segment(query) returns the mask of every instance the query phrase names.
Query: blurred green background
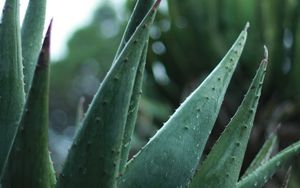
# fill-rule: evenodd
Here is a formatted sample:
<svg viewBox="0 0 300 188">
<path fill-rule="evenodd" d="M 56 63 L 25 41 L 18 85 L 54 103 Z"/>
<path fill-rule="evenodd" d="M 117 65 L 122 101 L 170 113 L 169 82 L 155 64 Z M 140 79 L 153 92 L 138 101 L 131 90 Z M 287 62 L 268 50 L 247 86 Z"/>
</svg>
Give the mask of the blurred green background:
<svg viewBox="0 0 300 188">
<path fill-rule="evenodd" d="M 227 93 L 217 122 L 205 152 L 207 152 L 218 137 L 238 107 L 263 56 L 263 44 L 269 48 L 269 67 L 252 134 L 247 151 L 243 169 L 249 164 L 264 141 L 271 132 L 277 131 L 279 138 L 278 151 L 300 139 L 300 14 L 300 0 L 175 0 L 170 0 L 163 4 L 152 28 L 142 97 L 140 105 L 139 115 L 131 154 L 135 153 L 163 124 L 179 105 L 202 81 L 223 57 L 247 22 L 250 21 L 249 37 L 238 67 Z M 77 111 L 80 98 L 85 97 L 83 107 L 85 111 L 110 66 L 135 2 L 134 0 L 128 0 L 122 10 L 117 10 L 107 2 L 100 6 L 94 14 L 92 22 L 85 27 L 78 30 L 68 42 L 68 53 L 63 59 L 52 63 L 50 110 L 50 141 L 57 168 L 60 168 L 61 162 L 73 137 Z M 292 171 L 299 172 L 293 175 L 289 187 L 300 187 L 300 162 L 295 161 Z M 284 168 L 266 187 L 280 187 L 284 178 Z M 119 11 L 123 12 L 122 17 L 118 16 Z"/>
</svg>

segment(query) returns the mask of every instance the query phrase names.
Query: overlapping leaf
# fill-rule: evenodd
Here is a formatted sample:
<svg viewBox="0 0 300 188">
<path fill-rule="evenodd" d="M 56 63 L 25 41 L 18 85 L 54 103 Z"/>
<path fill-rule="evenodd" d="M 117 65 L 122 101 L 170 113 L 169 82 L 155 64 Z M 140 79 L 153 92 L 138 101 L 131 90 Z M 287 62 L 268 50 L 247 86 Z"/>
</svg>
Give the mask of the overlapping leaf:
<svg viewBox="0 0 300 188">
<path fill-rule="evenodd" d="M 48 144 L 48 109 L 49 107 L 48 102 L 49 80 L 49 57 L 50 35 L 51 26 L 50 26 L 46 35 L 35 72 L 33 83 L 24 109 L 22 118 L 5 168 L 2 184 L 5 187 L 11 187 L 50 188 L 54 187 L 55 181 L 55 174 L 49 157 Z"/>
<path fill-rule="evenodd" d="M 118 175 L 119 169 L 121 145 L 123 139 L 123 135 L 128 113 L 133 88 L 136 76 L 143 50 L 148 39 L 149 31 L 149 27 L 152 23 L 156 13 L 157 7 L 160 1 L 156 1 L 147 14 L 115 61 L 102 83 L 85 117 L 82 127 L 75 140 L 71 148 L 62 172 L 59 178 L 57 187 L 70 187 L 74 188 L 79 187 L 116 187 L 116 178 Z"/>
<path fill-rule="evenodd" d="M 267 59 L 264 59 L 259 68 L 243 101 L 237 111 L 219 139 L 215 144 L 206 159 L 200 167 L 192 181 L 189 187 L 192 188 L 202 187 L 219 188 L 219 187 L 230 188 L 235 187 L 239 177 L 239 175 L 247 145 L 250 135 L 257 107 L 266 70 L 267 63 Z"/>
<path fill-rule="evenodd" d="M 46 10 L 46 0 L 30 0 L 28 6 L 21 30 L 22 46 L 22 51 L 24 70 L 25 93 L 28 94 L 30 88 L 34 73 L 42 42 Z"/>
<path fill-rule="evenodd" d="M 274 149 L 278 143 L 277 138 L 278 137 L 274 134 L 273 134 L 266 140 L 264 144 L 261 148 L 259 152 L 249 166 L 245 172 L 243 176 L 244 177 L 251 173 L 257 168 L 261 165 L 268 161 Z"/>
<path fill-rule="evenodd" d="M 272 158 L 268 161 L 259 167 L 254 171 L 247 176 L 240 180 L 237 185 L 238 188 L 244 188 L 261 187 L 272 177 L 275 172 L 283 166 L 291 162 L 292 159 L 300 153 L 300 141 L 298 141 L 285 149 Z"/>
<path fill-rule="evenodd" d="M 120 179 L 119 187 L 129 187 L 133 188 L 138 187 L 178 187 L 185 186 L 193 174 L 198 163 L 210 132 L 215 122 L 227 88 L 240 56 L 247 37 L 246 28 L 240 35 L 232 47 L 220 63 L 195 91 L 187 98 L 165 124 L 141 151 L 128 164 L 124 174 Z"/>
<path fill-rule="evenodd" d="M 25 96 L 24 91 L 21 48 L 21 41 L 19 21 L 19 0 L 6 0 L 2 16 L 0 39 L 0 108 L 0 176 L 1 176 L 4 164 L 7 158 L 7 155 L 10 148 L 17 129 L 20 118 L 25 101 Z"/>
<path fill-rule="evenodd" d="M 148 43 L 146 43 L 143 51 L 139 65 L 137 72 L 135 81 L 131 98 L 128 114 L 127 118 L 124 132 L 122 142 L 122 146 L 120 160 L 120 168 L 119 173 L 122 174 L 124 173 L 127 162 L 130 149 L 131 141 L 135 126 L 136 119 L 138 114 L 139 102 L 142 90 L 143 76 L 146 60 Z"/>
</svg>

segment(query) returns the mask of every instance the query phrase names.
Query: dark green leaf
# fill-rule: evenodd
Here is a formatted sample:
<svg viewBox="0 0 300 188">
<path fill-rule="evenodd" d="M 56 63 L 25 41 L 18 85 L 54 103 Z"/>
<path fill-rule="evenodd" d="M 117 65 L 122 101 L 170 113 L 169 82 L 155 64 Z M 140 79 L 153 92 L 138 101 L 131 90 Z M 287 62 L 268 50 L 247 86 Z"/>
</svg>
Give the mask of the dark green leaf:
<svg viewBox="0 0 300 188">
<path fill-rule="evenodd" d="M 25 101 L 25 96 L 24 89 L 22 63 L 20 32 L 19 19 L 19 0 L 6 0 L 2 17 L 2 26 L 0 36 L 0 107 L 0 176 L 3 171 L 3 167 L 5 162 L 19 123 L 20 118 Z"/>
<path fill-rule="evenodd" d="M 11 150 L 8 159 L 4 172 L 2 183 L 3 187 L 30 188 L 50 188 L 54 187 L 55 181 L 55 175 L 49 155 L 48 146 L 48 109 L 49 107 L 48 102 L 49 80 L 49 56 L 50 34 L 51 25 L 46 36 L 44 42 L 38 61 L 36 68 L 32 87 L 29 93 L 25 107 L 23 111 L 23 115 Z"/>
</svg>

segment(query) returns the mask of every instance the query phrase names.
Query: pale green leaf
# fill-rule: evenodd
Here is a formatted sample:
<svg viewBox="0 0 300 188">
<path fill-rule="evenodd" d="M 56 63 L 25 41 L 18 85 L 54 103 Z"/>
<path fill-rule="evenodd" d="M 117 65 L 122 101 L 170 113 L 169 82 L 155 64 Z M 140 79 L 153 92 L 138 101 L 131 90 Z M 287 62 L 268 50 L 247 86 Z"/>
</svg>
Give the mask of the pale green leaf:
<svg viewBox="0 0 300 188">
<path fill-rule="evenodd" d="M 146 145 L 129 163 L 126 168 L 124 175 L 120 179 L 119 188 L 156 187 L 181 187 L 185 186 L 194 173 L 209 135 L 217 118 L 225 93 L 242 51 L 247 37 L 246 28 L 240 35 L 232 47 L 220 63 L 195 91 L 187 98 L 170 118 L 151 140 Z"/>
<path fill-rule="evenodd" d="M 254 118 L 261 92 L 262 85 L 266 71 L 267 59 L 264 59 L 261 64 L 240 106 L 220 137 L 213 147 L 209 154 L 203 163 L 199 168 L 189 187 L 192 188 L 204 187 L 217 188 L 221 187 L 226 188 L 231 188 L 235 186 L 238 180 L 247 145 L 253 125 Z"/>
</svg>

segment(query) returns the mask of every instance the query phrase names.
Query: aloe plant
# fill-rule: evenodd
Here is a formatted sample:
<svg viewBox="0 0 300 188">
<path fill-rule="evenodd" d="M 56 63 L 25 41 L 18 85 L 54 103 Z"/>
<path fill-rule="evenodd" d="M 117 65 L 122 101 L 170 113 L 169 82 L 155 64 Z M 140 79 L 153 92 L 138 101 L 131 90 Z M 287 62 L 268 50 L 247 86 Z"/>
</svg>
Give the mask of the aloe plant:
<svg viewBox="0 0 300 188">
<path fill-rule="evenodd" d="M 0 28 L 0 82 L 2 87 L 0 91 L 0 122 L 1 138 L 0 168 L 1 172 L 0 187 L 9 188 L 29 187 L 33 188 L 50 187 L 64 188 L 89 187 L 125 188 L 144 187 L 223 187 L 227 188 L 261 186 L 282 166 L 289 163 L 300 151 L 300 142 L 293 144 L 270 159 L 270 152 L 274 145 L 273 137 L 268 141 L 241 180 L 238 179 L 247 144 L 253 123 L 260 96 L 268 60 L 268 52 L 265 47 L 265 56 L 261 63 L 245 97 L 238 110 L 209 154 L 202 164 L 201 160 L 204 148 L 218 116 L 226 92 L 241 55 L 247 39 L 249 23 L 245 27 L 225 56 L 216 67 L 185 101 L 180 106 L 158 132 L 142 149 L 138 154 L 128 161 L 129 148 L 136 120 L 141 92 L 143 75 L 146 61 L 149 32 L 161 0 L 138 0 L 110 69 L 100 86 L 89 108 L 83 117 L 79 104 L 77 127 L 77 133 L 61 173 L 56 177 L 48 150 L 48 108 L 50 37 L 51 23 L 41 48 L 41 38 L 33 39 L 34 32 L 26 32 L 26 29 L 33 29 L 40 34 L 44 21 L 43 15 L 32 23 L 25 19 L 22 28 L 23 34 L 21 39 L 21 30 L 19 26 L 19 15 L 18 0 L 6 0 Z M 26 15 L 27 19 L 36 14 L 37 9 L 34 4 L 44 12 L 45 0 L 37 4 L 35 0 L 31 0 Z M 28 48 L 28 43 L 32 42 L 37 46 L 31 50 L 21 48 Z M 21 51 L 29 57 L 22 62 Z M 28 76 L 24 84 L 23 75 Z M 35 57 L 39 48 L 39 58 Z M 23 71 L 22 66 L 26 67 Z"/>
</svg>

